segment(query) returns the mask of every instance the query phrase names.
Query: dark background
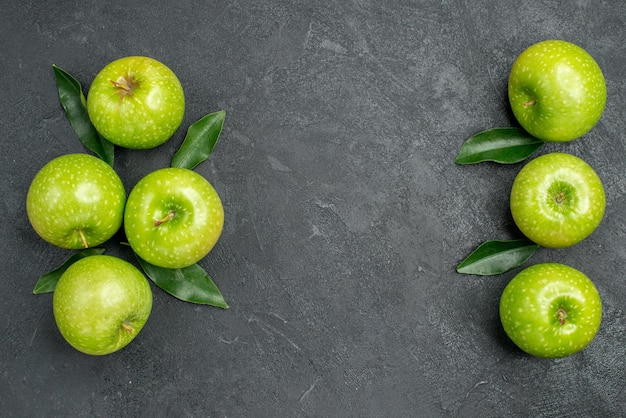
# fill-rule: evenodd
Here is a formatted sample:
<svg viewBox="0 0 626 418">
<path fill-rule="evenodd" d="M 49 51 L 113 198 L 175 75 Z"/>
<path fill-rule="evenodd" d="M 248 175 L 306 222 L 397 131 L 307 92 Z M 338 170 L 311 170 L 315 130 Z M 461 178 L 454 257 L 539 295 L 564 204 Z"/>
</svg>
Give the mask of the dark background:
<svg viewBox="0 0 626 418">
<path fill-rule="evenodd" d="M 405 416 L 625 416 L 626 408 L 625 234 L 625 171 L 626 9 L 622 0 L 530 1 L 345 1 L 174 1 L 170 2 L 52 1 L 5 2 L 0 11 L 0 53 L 2 92 L 0 115 L 0 162 L 2 285 L 0 314 L 0 416 L 32 416 L 398 417 Z M 115 167 L 129 190 L 143 175 L 167 165 L 190 124 L 214 110 L 227 111 L 223 133 L 213 156 L 196 169 L 216 187 L 225 205 L 226 225 L 217 247 L 201 262 L 231 305 L 228 310 L 183 303 L 154 287 L 154 307 L 149 322 L 135 341 L 118 353 L 102 357 L 85 356 L 64 342 L 53 321 L 50 295 L 32 295 L 38 276 L 60 265 L 71 253 L 46 244 L 31 229 L 25 213 L 25 197 L 31 179 L 46 162 L 64 153 L 85 152 L 59 105 L 52 63 L 74 75 L 86 90 L 100 68 L 116 58 L 137 54 L 152 56 L 173 68 L 185 88 L 187 104 L 183 126 L 169 142 L 157 149 L 142 151 L 117 150 Z M 528 262 L 557 261 L 580 269 L 596 282 L 604 303 L 603 323 L 595 341 L 580 354 L 557 360 L 534 359 L 516 349 L 502 331 L 497 312 L 501 291 L 515 272 L 493 277 L 457 275 L 454 267 L 482 241 L 519 237 L 508 210 L 508 192 L 520 165 L 455 166 L 454 159 L 465 137 L 489 127 L 514 125 L 506 93 L 508 72 L 517 55 L 532 43 L 556 37 L 579 44 L 596 58 L 606 77 L 609 98 L 601 121 L 588 135 L 572 143 L 547 145 L 538 152 L 565 151 L 584 158 L 604 180 L 608 207 L 600 228 L 584 242 L 565 250 L 541 250 Z M 130 253 L 112 241 L 106 251 L 132 261 Z"/>
</svg>

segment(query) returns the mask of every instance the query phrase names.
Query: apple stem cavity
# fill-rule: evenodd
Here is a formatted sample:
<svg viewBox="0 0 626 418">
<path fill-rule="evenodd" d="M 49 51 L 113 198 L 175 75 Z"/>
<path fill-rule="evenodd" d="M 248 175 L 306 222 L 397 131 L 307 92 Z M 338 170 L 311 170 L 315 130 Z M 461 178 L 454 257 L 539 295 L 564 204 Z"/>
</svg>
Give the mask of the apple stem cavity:
<svg viewBox="0 0 626 418">
<path fill-rule="evenodd" d="M 561 192 L 556 195 L 555 200 L 557 204 L 562 204 L 565 199 L 565 193 L 563 192 Z"/>
<path fill-rule="evenodd" d="M 163 219 L 157 220 L 154 221 L 154 226 L 157 227 L 166 222 L 167 222 L 175 217 L 176 213 L 174 212 L 176 211 L 170 210 L 166 216 Z"/>
<path fill-rule="evenodd" d="M 557 315 L 560 325 L 564 325 L 565 324 L 565 320 L 567 317 L 568 316 L 566 311 L 561 307 L 560 307 L 557 312 Z"/>
</svg>

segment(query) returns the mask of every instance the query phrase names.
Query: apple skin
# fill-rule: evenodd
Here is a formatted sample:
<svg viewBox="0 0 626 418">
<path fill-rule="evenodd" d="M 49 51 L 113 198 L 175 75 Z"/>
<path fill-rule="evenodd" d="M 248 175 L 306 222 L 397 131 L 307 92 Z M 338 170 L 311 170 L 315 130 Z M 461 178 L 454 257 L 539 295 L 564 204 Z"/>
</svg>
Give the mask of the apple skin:
<svg viewBox="0 0 626 418">
<path fill-rule="evenodd" d="M 130 192 L 124 215 L 124 227 L 129 244 L 138 256 L 156 266 L 167 268 L 182 268 L 192 265 L 208 254 L 220 237 L 224 221 L 224 210 L 218 194 L 209 182 L 199 174 L 189 169 L 168 167 L 152 172 L 140 180 Z"/>
<path fill-rule="evenodd" d="M 546 40 L 532 45 L 520 54 L 513 64 L 508 83 L 509 101 L 514 114 L 521 126 L 532 135 L 545 141 L 558 142 L 571 141 L 584 135 L 594 127 L 603 114 L 607 96 L 605 79 L 601 69 L 593 58 L 581 47 L 563 40 Z"/>
<path fill-rule="evenodd" d="M 150 285 L 144 276 L 135 266 L 120 258 L 104 255 L 94 255 L 82 259 L 71 265 L 63 274 L 58 282 L 53 295 L 53 314 L 58 328 L 65 340 L 77 350 L 89 355 L 106 355 L 119 350 L 129 344 L 141 331 L 149 318 L 152 307 L 152 291 Z"/>
<path fill-rule="evenodd" d="M 162 63 L 152 58 L 140 56 L 131 56 L 118 59 L 108 64 L 97 74 L 90 87 L 87 98 L 87 107 L 89 116 L 96 130 L 111 142 L 122 147 L 138 149 L 153 148 L 166 142 L 178 128 L 183 120 L 185 104 L 183 89 L 179 80 L 172 70 Z"/>
<path fill-rule="evenodd" d="M 555 358 L 568 356 L 584 349 L 593 339 L 599 330 L 602 314 L 602 302 L 597 289 L 591 280 L 581 272 L 571 267 L 556 263 L 544 263 L 531 266 L 523 270 L 509 282 L 502 293 L 499 310 L 501 322 L 506 333 L 517 346 L 530 355 L 547 358 Z"/>
<path fill-rule="evenodd" d="M 39 236 L 51 244 L 68 249 L 77 249 L 97 246 L 111 238 L 121 227 L 126 199 L 126 193 L 121 180 L 115 171 L 99 158 L 86 154 L 61 155 L 47 163 L 35 176 L 28 190 L 26 201 L 27 214 L 31 224 Z"/>
<path fill-rule="evenodd" d="M 514 222 L 525 236 L 541 246 L 553 248 L 564 248 L 574 245 L 589 236 L 599 225 L 605 212 L 606 198 L 602 182 L 594 170 L 580 158 L 564 153 L 549 153 L 533 159 L 522 168 L 515 179 L 511 190 L 510 207 Z"/>
</svg>

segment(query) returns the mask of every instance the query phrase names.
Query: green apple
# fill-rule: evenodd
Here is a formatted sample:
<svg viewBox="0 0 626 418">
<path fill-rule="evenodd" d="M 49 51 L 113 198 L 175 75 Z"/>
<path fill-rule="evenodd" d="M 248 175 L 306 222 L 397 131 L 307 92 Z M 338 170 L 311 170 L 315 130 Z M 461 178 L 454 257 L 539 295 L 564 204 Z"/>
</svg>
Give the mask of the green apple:
<svg viewBox="0 0 626 418">
<path fill-rule="evenodd" d="M 601 69 L 592 56 L 579 46 L 562 40 L 546 40 L 533 45 L 522 52 L 513 64 L 508 83 L 509 100 L 514 114 L 521 126 L 532 135 L 545 141 L 565 142 L 578 138 L 587 133 L 598 121 L 603 113 L 606 101 L 606 83 Z"/>
<path fill-rule="evenodd" d="M 121 180 L 111 167 L 98 158 L 87 154 L 68 154 L 56 158 L 47 163 L 35 176 L 28 190 L 26 201 L 27 214 L 31 224 L 37 233 L 45 240 L 54 245 L 68 249 L 76 249 L 97 246 L 112 237 L 121 227 L 126 199 L 126 193 Z"/>
<path fill-rule="evenodd" d="M 183 120 L 185 103 L 184 94 L 180 81 L 170 68 L 155 59 L 142 56 L 131 56 L 118 59 L 108 64 L 97 74 L 90 87 L 87 98 L 87 106 L 89 117 L 97 131 L 111 142 L 122 147 L 139 149 L 152 148 L 162 144 L 168 140 L 178 128 Z"/>
<path fill-rule="evenodd" d="M 552 358 L 568 356 L 585 348 L 593 340 L 600 326 L 602 314 L 602 305 L 600 296 L 593 282 L 581 272 L 571 267 L 556 263 L 545 263 L 531 266 L 523 270 L 508 283 L 501 296 L 499 312 L 502 324 L 506 333 L 517 346 L 529 354 L 540 357 Z"/>
<path fill-rule="evenodd" d="M 143 328 L 149 317 L 152 307 L 152 290 L 144 275 L 133 265 L 119 258 L 105 255 L 93 255 L 81 259 L 70 266 L 59 279 L 53 294 L 53 313 L 58 329 L 67 342 L 81 352 L 92 355 L 105 355 L 119 350 L 129 344 Z"/>
<path fill-rule="evenodd" d="M 593 169 L 581 159 L 572 155 L 563 153 L 549 153 L 533 159 L 522 168 L 514 180 L 510 196 L 510 207 L 514 222 L 520 230 L 527 238 L 544 247 L 561 248 L 572 246 L 589 236 L 598 226 L 603 218 L 606 202 L 604 189 L 601 180 Z"/>
<path fill-rule="evenodd" d="M 217 192 L 205 178 L 190 169 L 169 167 L 152 172 L 140 180 L 129 194 L 124 216 L 124 226 L 128 242 L 137 255 L 146 261 L 157 266 L 167 268 L 180 268 L 192 265 L 205 256 L 213 248 L 222 232 L 224 217 L 223 207 Z"/>
</svg>

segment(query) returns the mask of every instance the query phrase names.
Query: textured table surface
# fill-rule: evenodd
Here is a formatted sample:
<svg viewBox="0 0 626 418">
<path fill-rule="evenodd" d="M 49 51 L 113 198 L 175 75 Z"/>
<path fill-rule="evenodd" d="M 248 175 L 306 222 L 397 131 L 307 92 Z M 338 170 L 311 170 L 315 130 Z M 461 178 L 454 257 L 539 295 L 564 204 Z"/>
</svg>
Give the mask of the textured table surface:
<svg viewBox="0 0 626 418">
<path fill-rule="evenodd" d="M 1 110 L 0 115 L 0 184 L 2 216 L 2 301 L 0 309 L 0 416 L 402 417 L 407 416 L 624 416 L 626 412 L 626 281 L 622 270 L 626 259 L 626 117 L 626 9 L 621 0 L 531 1 L 260 1 L 243 0 L 176 2 L 14 2 L 5 4 L 0 15 Z M 51 296 L 31 294 L 38 277 L 62 263 L 70 253 L 47 245 L 34 233 L 25 214 L 25 196 L 32 177 L 49 159 L 69 152 L 86 152 L 69 125 L 58 100 L 52 63 L 73 74 L 86 88 L 104 64 L 125 55 L 148 55 L 163 61 L 177 73 L 186 91 L 187 105 L 183 126 L 167 144 L 149 151 L 117 150 L 115 166 L 128 190 L 146 173 L 167 165 L 190 124 L 211 111 L 226 110 L 226 123 L 214 155 L 196 169 L 220 192 L 227 213 L 223 234 L 216 248 L 200 263 L 216 282 L 230 305 L 228 310 L 183 303 L 154 287 L 154 308 L 147 326 L 130 346 L 110 356 L 90 357 L 73 350 L 60 336 L 52 317 Z M 515 272 L 493 277 L 458 275 L 454 267 L 482 241 L 519 237 L 508 210 L 508 192 L 520 165 L 455 166 L 454 158 L 464 138 L 485 128 L 514 125 L 505 90 L 509 71 L 516 56 L 531 43 L 550 38 L 566 39 L 587 49 L 604 69 L 609 97 L 602 121 L 586 136 L 569 144 L 546 145 L 540 152 L 563 151 L 582 157 L 596 169 L 607 189 L 607 211 L 601 226 L 589 239 L 567 250 L 541 250 L 528 262 L 557 261 L 579 268 L 595 281 L 604 302 L 603 324 L 594 342 L 580 354 L 557 360 L 534 359 L 515 348 L 501 329 L 497 312 L 500 293 Z M 129 257 L 128 251 L 115 242 L 106 244 L 108 254 Z"/>
</svg>

